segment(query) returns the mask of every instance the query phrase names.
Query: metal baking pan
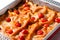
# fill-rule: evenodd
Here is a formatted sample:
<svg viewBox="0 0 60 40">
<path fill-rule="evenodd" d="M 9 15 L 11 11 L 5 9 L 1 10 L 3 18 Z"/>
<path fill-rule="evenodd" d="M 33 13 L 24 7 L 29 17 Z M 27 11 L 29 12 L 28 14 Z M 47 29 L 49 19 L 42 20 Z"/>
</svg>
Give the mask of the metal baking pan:
<svg viewBox="0 0 60 40">
<path fill-rule="evenodd" d="M 28 0 L 31 1 L 36 4 L 44 6 L 42 5 L 45 5 L 54 10 L 59 11 L 60 11 L 60 8 L 59 3 L 56 2 L 54 5 L 53 1 L 51 4 L 51 1 L 43 0 Z M 60 24 L 58 24 L 52 31 L 47 34 L 43 40 L 48 40 L 46 39 L 50 40 L 48 39 L 60 26 Z M 2 35 L 4 34 L 0 34 L 1 35 L 0 38 L 2 40 L 9 40 L 9 38 L 4 36 Z M 11 6 L 10 7 L 13 8 L 15 4 L 16 4 L 16 2 Z M 1 37 L 2 36 L 6 39 L 2 39 Z M 6 8 L 5 6 L 4 10 Z M 3 12 L 5 11 L 3 10 L 2 10 Z M 17 1 L 17 3 L 18 3 L 18 2 Z M 56 5 L 57 4 L 59 5 Z M 9 8 L 8 7 L 8 9 L 9 9 Z M 12 7 L 12 6 L 13 6 L 13 7 Z"/>
</svg>

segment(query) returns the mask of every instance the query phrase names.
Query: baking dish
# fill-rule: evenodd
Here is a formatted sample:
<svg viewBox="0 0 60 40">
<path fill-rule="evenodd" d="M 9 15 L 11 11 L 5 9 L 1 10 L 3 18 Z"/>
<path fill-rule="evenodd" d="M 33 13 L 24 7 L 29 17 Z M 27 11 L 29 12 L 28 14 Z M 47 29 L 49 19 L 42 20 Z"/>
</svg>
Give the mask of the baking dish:
<svg viewBox="0 0 60 40">
<path fill-rule="evenodd" d="M 60 25 L 59 25 L 55 28 L 49 33 L 48 32 L 47 36 L 43 39 L 46 40 L 50 37 L 48 36 L 51 36 L 52 33 L 53 35 L 53 31 L 54 32 L 58 29 Z M 48 3 L 45 3 L 42 1 L 37 0 L 36 2 L 36 0 L 32 0 L 32 1 L 41 5 L 45 4 L 44 5 Z M 60 9 L 58 8 L 57 8 L 56 10 L 56 11 L 60 11 L 58 10 L 57 9 Z M 53 6 L 52 4 L 50 7 Z M 47 4 L 46 6 L 48 6 Z M 52 9 L 52 8 L 51 7 L 51 9 Z M 54 10 L 55 10 L 56 9 L 54 9 Z"/>
</svg>

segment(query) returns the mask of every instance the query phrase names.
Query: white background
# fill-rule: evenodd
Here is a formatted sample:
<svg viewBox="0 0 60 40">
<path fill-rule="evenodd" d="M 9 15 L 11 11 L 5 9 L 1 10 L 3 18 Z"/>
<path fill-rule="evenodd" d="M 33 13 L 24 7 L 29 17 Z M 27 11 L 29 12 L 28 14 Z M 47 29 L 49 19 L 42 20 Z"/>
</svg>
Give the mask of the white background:
<svg viewBox="0 0 60 40">
<path fill-rule="evenodd" d="M 59 2 L 60 4 L 60 0 L 53 0 Z"/>
<path fill-rule="evenodd" d="M 16 0 L 0 0 L 0 10 L 5 7 L 12 2 Z"/>
</svg>

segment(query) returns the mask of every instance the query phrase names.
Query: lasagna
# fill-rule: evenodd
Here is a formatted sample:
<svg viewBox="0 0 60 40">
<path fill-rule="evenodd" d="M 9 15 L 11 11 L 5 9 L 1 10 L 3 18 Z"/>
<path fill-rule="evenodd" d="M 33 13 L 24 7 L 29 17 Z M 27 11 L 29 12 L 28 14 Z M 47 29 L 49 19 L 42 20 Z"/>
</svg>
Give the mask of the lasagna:
<svg viewBox="0 0 60 40">
<path fill-rule="evenodd" d="M 55 11 L 51 9 L 46 6 L 40 6 L 36 4 L 34 4 L 31 2 L 27 2 L 25 3 L 19 7 L 17 8 L 19 9 L 15 9 L 11 10 L 13 9 L 8 10 L 8 13 L 4 14 L 5 15 L 0 16 L 0 32 L 5 34 L 7 36 L 12 40 L 43 40 L 46 35 L 55 28 L 56 25 L 60 23 L 60 12 Z"/>
</svg>

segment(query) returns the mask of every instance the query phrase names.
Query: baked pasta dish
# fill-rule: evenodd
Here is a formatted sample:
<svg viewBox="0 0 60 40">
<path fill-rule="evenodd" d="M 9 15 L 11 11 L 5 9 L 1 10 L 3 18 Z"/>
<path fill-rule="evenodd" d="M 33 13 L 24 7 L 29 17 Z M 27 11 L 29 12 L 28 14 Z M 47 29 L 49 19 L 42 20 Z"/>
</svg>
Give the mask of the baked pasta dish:
<svg viewBox="0 0 60 40">
<path fill-rule="evenodd" d="M 25 3 L 19 7 L 17 8 L 19 9 L 15 9 L 11 10 L 12 9 L 8 10 L 8 14 L 3 14 L 5 15 L 0 16 L 0 32 L 5 34 L 6 36 L 10 37 L 11 40 L 43 40 L 44 38 L 49 32 L 53 30 L 58 23 L 60 23 L 60 12 L 55 11 L 51 9 L 46 6 L 40 6 L 36 4 L 34 4 L 31 2 L 27 2 Z"/>
</svg>

